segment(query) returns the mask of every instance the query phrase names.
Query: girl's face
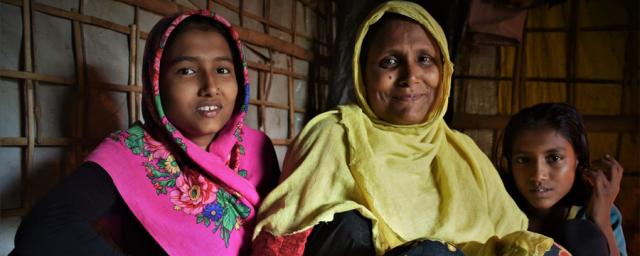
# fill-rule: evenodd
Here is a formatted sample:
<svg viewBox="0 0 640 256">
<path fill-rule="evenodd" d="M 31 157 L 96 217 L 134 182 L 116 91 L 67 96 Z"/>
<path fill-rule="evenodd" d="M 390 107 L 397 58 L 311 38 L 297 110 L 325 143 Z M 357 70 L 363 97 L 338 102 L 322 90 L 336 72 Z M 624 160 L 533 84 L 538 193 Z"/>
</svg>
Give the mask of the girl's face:
<svg viewBox="0 0 640 256">
<path fill-rule="evenodd" d="M 160 79 L 160 88 L 162 103 L 168 119 L 189 139 L 201 147 L 206 148 L 211 141 L 232 116 L 238 90 L 232 55 L 227 42 L 221 34 L 213 30 L 193 29 L 186 28 L 175 40 L 170 48 L 166 50 L 162 59 Z"/>
<path fill-rule="evenodd" d="M 409 21 L 397 19 L 392 19 L 387 21 L 374 37 L 368 52 L 364 74 L 366 89 L 366 98 L 374 113 L 381 119 L 391 123 L 404 125 L 424 122 L 433 104 L 437 100 L 441 73 L 440 51 L 434 41 L 421 25 Z"/>
<path fill-rule="evenodd" d="M 548 210 L 562 199 L 571 189 L 575 179 L 576 169 L 578 162 L 577 157 L 571 144 L 568 140 L 554 129 L 549 127 L 538 129 L 533 129 L 523 130 L 519 132 L 514 141 L 512 155 L 512 169 L 513 175 L 517 188 L 531 206 L 538 210 Z"/>
</svg>

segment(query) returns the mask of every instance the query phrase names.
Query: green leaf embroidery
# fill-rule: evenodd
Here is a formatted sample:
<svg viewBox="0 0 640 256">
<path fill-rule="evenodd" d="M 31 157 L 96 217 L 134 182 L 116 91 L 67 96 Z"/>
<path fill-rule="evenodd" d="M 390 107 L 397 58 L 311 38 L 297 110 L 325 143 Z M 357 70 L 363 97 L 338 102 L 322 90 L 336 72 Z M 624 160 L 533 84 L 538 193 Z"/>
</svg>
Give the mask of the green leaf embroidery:
<svg viewBox="0 0 640 256">
<path fill-rule="evenodd" d="M 235 209 L 240 217 L 243 218 L 247 218 L 249 215 L 251 210 L 250 209 L 250 208 L 239 201 L 235 204 Z"/>
<path fill-rule="evenodd" d="M 246 177 L 247 175 L 247 170 L 245 169 L 240 169 L 238 172 L 239 175 L 243 177 Z"/>
<path fill-rule="evenodd" d="M 125 141 L 125 143 L 130 150 L 136 155 L 140 155 L 143 153 L 144 149 L 144 142 L 143 140 L 144 136 L 144 132 L 143 128 L 137 125 L 133 126 L 128 130 L 129 136 Z"/>
</svg>

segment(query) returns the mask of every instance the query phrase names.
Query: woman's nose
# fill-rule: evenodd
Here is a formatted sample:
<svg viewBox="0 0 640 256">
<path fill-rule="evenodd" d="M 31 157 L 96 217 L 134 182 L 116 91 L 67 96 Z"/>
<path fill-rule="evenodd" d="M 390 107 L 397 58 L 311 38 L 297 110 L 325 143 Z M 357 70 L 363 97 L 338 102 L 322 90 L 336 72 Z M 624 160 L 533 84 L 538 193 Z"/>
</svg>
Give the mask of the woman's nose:
<svg viewBox="0 0 640 256">
<path fill-rule="evenodd" d="M 419 80 L 420 73 L 421 71 L 417 64 L 418 63 L 409 62 L 405 62 L 402 66 L 401 78 L 400 85 L 403 86 L 410 86 L 416 84 Z"/>
</svg>

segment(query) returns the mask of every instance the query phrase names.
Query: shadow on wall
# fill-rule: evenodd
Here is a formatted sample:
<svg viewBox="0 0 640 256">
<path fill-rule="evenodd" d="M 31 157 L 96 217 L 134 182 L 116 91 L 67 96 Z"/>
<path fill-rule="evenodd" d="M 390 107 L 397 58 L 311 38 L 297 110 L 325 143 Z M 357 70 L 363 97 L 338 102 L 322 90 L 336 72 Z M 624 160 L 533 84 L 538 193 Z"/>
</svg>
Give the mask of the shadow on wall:
<svg viewBox="0 0 640 256">
<path fill-rule="evenodd" d="M 82 130 L 83 137 L 81 142 L 84 154 L 78 158 L 83 159 L 87 153 L 91 152 L 104 138 L 114 131 L 128 128 L 129 124 L 129 113 L 127 93 L 110 89 L 103 73 L 93 67 L 87 67 L 86 71 L 88 87 L 84 96 L 85 102 L 85 110 L 82 116 L 83 132 Z M 135 109 L 135 105 L 130 107 Z"/>
<path fill-rule="evenodd" d="M 19 175 L 3 191 L 12 193 L 17 202 L 0 202 L 0 206 L 11 208 L 25 206 L 28 210 L 69 174 L 73 172 L 91 150 L 109 134 L 117 130 L 127 128 L 128 122 L 127 94 L 109 89 L 105 86 L 103 73 L 93 67 L 87 67 L 86 71 L 87 79 L 87 89 L 83 96 L 72 91 L 66 91 L 62 93 L 46 89 L 37 90 L 48 86 L 39 85 L 35 91 L 38 98 L 49 98 L 53 100 L 43 100 L 36 105 L 36 109 L 38 142 L 47 137 L 58 137 L 50 134 L 52 130 L 58 128 L 73 130 L 79 120 L 81 132 L 76 140 L 72 140 L 72 145 L 63 147 L 49 146 L 37 146 L 34 151 L 34 156 L 31 167 L 27 172 L 26 180 L 23 185 Z M 21 218 L 17 217 L 1 217 L 0 222 L 0 255 L 6 255 L 14 248 L 13 240 Z M 63 137 L 73 137 L 73 131 L 65 131 Z M 26 149 L 15 157 L 23 159 L 26 154 Z M 81 145 L 81 152 L 75 152 L 75 145 Z M 82 114 L 79 118 L 76 113 L 77 108 L 82 109 Z M 51 108 L 62 113 L 51 113 Z M 19 173 L 21 170 L 10 170 Z M 47 119 L 47 116 L 57 117 Z"/>
</svg>

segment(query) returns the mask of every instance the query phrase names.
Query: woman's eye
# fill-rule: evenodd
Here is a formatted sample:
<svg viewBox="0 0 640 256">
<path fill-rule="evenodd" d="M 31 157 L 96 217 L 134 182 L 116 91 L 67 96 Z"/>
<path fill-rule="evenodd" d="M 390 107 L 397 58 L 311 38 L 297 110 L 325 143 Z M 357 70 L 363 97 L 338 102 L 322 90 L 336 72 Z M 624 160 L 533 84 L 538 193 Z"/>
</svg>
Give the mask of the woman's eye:
<svg viewBox="0 0 640 256">
<path fill-rule="evenodd" d="M 418 59 L 418 61 L 424 65 L 429 65 L 433 64 L 433 58 L 427 55 L 423 55 L 425 56 L 420 56 Z"/>
<path fill-rule="evenodd" d="M 231 70 L 227 68 L 221 67 L 219 68 L 217 68 L 216 71 L 217 73 L 222 74 L 230 74 L 231 72 Z"/>
<path fill-rule="evenodd" d="M 178 73 L 182 75 L 190 75 L 195 73 L 195 70 L 194 70 L 190 68 L 183 68 L 178 70 Z"/>
<path fill-rule="evenodd" d="M 399 64 L 399 60 L 393 57 L 389 57 L 382 60 L 380 64 L 380 67 L 385 68 L 389 68 L 397 66 Z"/>
</svg>

